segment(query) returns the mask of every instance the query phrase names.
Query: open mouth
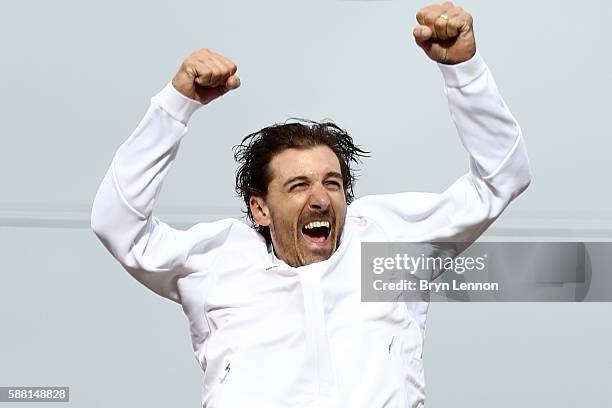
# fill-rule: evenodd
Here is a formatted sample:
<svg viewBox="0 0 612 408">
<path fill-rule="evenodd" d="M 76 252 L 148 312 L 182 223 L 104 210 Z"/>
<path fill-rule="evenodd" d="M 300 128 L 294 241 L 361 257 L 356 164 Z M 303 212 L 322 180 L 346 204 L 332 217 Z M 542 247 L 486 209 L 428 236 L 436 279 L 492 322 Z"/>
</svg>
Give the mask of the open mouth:
<svg viewBox="0 0 612 408">
<path fill-rule="evenodd" d="M 303 226 L 301 231 L 304 236 L 310 241 L 314 243 L 325 243 L 330 234 L 331 230 L 331 223 L 328 221 L 312 221 Z"/>
</svg>

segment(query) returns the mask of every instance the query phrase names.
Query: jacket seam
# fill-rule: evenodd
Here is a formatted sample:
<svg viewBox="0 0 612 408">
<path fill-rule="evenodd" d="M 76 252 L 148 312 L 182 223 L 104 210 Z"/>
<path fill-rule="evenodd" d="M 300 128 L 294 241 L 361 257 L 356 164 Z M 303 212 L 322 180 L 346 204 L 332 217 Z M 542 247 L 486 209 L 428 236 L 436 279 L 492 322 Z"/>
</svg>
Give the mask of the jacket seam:
<svg viewBox="0 0 612 408">
<path fill-rule="evenodd" d="M 504 158 L 495 170 L 490 173 L 489 175 L 480 177 L 484 180 L 488 180 L 494 177 L 498 174 L 500 173 L 503 168 L 507 163 L 518 148 L 519 145 L 522 139 L 521 133 L 519 128 L 519 134 L 513 146 L 509 152 Z"/>
<path fill-rule="evenodd" d="M 132 206 L 125 197 L 121 189 L 116 175 L 115 166 L 115 162 L 113 159 L 112 166 L 112 173 L 114 186 L 121 200 L 126 207 L 132 212 L 143 220 L 149 218 L 143 214 Z"/>
<path fill-rule="evenodd" d="M 152 103 L 156 105 L 158 109 L 159 109 L 167 115 L 174 121 L 175 121 L 179 123 L 184 127 L 188 127 L 186 123 L 182 121 L 173 114 L 166 109 L 157 99 L 158 98 L 154 97 L 151 100 Z"/>
</svg>

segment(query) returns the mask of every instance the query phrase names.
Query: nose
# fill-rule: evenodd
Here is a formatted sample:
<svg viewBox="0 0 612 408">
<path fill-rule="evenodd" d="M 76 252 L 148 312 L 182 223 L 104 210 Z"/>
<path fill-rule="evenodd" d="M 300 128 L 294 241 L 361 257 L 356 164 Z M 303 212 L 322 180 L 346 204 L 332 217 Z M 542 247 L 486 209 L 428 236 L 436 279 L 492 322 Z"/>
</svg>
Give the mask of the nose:
<svg viewBox="0 0 612 408">
<path fill-rule="evenodd" d="M 320 183 L 316 183 L 312 188 L 311 194 L 309 198 L 309 206 L 311 210 L 326 211 L 330 206 L 331 201 L 328 193 L 325 189 Z"/>
</svg>

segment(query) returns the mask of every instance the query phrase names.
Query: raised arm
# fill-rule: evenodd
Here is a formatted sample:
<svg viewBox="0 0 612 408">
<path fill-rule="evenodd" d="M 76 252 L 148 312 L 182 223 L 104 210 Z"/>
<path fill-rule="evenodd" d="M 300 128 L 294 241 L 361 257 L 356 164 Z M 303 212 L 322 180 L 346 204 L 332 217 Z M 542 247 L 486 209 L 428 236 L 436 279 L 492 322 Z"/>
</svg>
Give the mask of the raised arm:
<svg viewBox="0 0 612 408">
<path fill-rule="evenodd" d="M 108 250 L 136 279 L 155 292 L 180 303 L 176 281 L 182 276 L 189 273 L 187 261 L 191 251 L 198 246 L 205 245 L 209 248 L 221 245 L 233 223 L 230 219 L 208 224 L 199 224 L 186 231 L 175 230 L 152 215 L 153 207 L 169 169 L 174 161 L 182 138 L 188 130 L 186 126 L 192 114 L 200 107 L 240 85 L 234 63 L 205 48 L 194 53 L 184 61 L 170 84 L 150 100 L 151 104 L 144 117 L 129 138 L 118 148 L 94 199 L 91 217 L 91 227 Z"/>
<path fill-rule="evenodd" d="M 367 196 L 355 201 L 349 209 L 349 214 L 370 219 L 386 232 L 389 240 L 402 240 L 423 242 L 434 241 L 451 241 L 469 243 L 476 239 L 530 183 L 529 165 L 520 127 L 508 109 L 498 91 L 490 71 L 477 51 L 473 31 L 471 15 L 450 3 L 425 7 L 417 15 L 418 26 L 414 30 L 415 40 L 430 58 L 437 62 L 444 77 L 450 112 L 462 143 L 469 154 L 469 172 L 460 178 L 441 194 L 417 193 L 407 193 Z"/>
</svg>

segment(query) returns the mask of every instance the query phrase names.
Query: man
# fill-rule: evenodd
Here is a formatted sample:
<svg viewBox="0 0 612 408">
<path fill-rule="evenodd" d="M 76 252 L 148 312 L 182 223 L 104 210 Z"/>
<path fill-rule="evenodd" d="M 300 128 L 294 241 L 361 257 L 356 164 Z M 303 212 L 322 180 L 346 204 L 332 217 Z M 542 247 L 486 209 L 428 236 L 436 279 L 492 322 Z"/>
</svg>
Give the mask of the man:
<svg viewBox="0 0 612 408">
<path fill-rule="evenodd" d="M 529 168 L 520 130 L 498 93 L 490 73 L 476 50 L 471 15 L 450 3 L 425 7 L 417 15 L 418 24 L 413 33 L 417 44 L 438 64 L 445 80 L 451 113 L 463 143 L 470 155 L 470 171 L 442 194 L 408 193 L 363 197 L 351 203 L 353 178 L 349 164 L 362 153 L 345 133 L 331 124 L 292 124 L 269 127 L 246 138 L 235 154 L 240 164 L 236 186 L 245 201 L 255 228 L 233 219 L 198 224 L 186 231 L 177 231 L 152 216 L 152 208 L 193 112 L 241 84 L 234 64 L 223 56 L 205 49 L 196 52 L 184 61 L 171 83 L 154 98 L 142 122 L 118 150 L 96 196 L 92 213 L 92 228 L 114 257 L 138 280 L 157 293 L 181 304 L 189 320 L 195 355 L 204 371 L 203 407 L 421 407 L 424 402 L 424 375 L 421 361 L 427 303 L 360 302 L 360 243 L 364 241 L 425 241 L 442 240 L 470 242 L 477 238 L 529 184 Z"/>
</svg>

